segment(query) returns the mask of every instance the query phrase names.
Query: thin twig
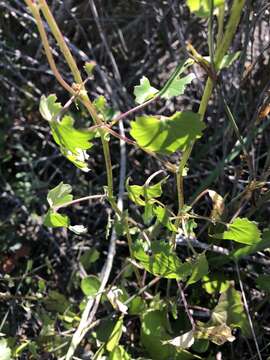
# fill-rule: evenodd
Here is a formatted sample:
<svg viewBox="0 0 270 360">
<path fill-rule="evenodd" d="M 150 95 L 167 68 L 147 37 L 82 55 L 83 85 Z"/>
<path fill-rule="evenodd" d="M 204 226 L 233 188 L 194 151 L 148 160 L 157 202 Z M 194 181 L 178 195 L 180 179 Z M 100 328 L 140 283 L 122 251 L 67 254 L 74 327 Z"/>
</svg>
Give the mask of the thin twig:
<svg viewBox="0 0 270 360">
<path fill-rule="evenodd" d="M 248 319 L 252 335 L 255 345 L 258 356 L 259 359 L 262 360 L 261 352 L 259 347 L 255 332 L 251 316 L 249 310 L 249 308 L 245 293 L 242 281 L 241 279 L 239 267 L 237 261 L 235 264 L 237 275 L 241 291 L 243 300 L 244 306 Z"/>
</svg>

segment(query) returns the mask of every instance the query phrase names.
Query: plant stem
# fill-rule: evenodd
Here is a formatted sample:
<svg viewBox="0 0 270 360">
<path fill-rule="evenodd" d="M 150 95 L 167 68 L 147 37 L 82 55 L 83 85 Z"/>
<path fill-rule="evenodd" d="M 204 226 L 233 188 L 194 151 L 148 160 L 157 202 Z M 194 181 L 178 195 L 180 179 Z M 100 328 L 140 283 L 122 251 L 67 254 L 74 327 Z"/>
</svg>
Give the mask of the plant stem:
<svg viewBox="0 0 270 360">
<path fill-rule="evenodd" d="M 54 212 L 55 211 L 57 211 L 61 208 L 62 208 L 79 203 L 85 201 L 93 200 L 97 199 L 101 199 L 106 197 L 106 195 L 102 194 L 98 195 L 93 195 L 87 196 L 73 200 L 69 202 L 62 204 L 58 206 L 53 207 Z"/>
<path fill-rule="evenodd" d="M 245 4 L 245 0 L 234 0 L 230 13 L 230 16 L 223 39 L 221 36 L 218 36 L 219 43 L 217 43 L 216 50 L 214 58 L 214 63 L 217 71 L 219 70 L 221 62 L 224 56 L 227 52 L 230 46 L 240 20 L 242 10 Z M 207 81 L 203 95 L 200 105 L 199 111 L 198 111 L 201 116 L 202 120 L 203 120 L 207 107 L 210 98 L 214 87 L 214 83 L 212 79 L 208 77 Z"/>
</svg>

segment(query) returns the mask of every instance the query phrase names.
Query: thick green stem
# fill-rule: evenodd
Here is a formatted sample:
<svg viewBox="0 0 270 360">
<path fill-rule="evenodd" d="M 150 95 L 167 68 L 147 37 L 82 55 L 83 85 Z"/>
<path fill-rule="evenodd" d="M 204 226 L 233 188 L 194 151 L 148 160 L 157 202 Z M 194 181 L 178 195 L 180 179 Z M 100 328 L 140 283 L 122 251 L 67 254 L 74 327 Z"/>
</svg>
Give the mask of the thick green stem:
<svg viewBox="0 0 270 360">
<path fill-rule="evenodd" d="M 220 65 L 222 60 L 224 56 L 227 52 L 231 44 L 234 35 L 237 29 L 241 16 L 242 10 L 245 4 L 245 0 L 234 0 L 231 10 L 229 19 L 224 36 L 221 38 L 220 34 L 217 39 L 220 41 L 217 45 L 215 54 L 214 59 L 215 67 L 217 71 L 220 69 Z M 198 111 L 201 116 L 202 120 L 203 120 L 208 104 L 210 98 L 214 87 L 214 83 L 212 79 L 208 77 L 207 81 L 203 95 L 200 105 L 199 111 Z"/>
</svg>

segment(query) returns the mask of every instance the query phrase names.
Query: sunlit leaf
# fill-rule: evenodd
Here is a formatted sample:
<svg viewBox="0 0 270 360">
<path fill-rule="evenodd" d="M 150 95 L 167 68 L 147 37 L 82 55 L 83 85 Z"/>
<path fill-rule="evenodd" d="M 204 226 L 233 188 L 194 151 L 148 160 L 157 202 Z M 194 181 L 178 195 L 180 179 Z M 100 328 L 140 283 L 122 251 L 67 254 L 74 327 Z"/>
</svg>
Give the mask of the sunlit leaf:
<svg viewBox="0 0 270 360">
<path fill-rule="evenodd" d="M 88 76 L 91 77 L 93 74 L 94 69 L 96 65 L 96 62 L 92 61 L 88 61 L 90 62 L 86 62 L 84 66 L 84 69 Z"/>
<path fill-rule="evenodd" d="M 94 100 L 93 104 L 95 107 L 98 113 L 99 113 L 103 116 L 103 120 L 106 122 L 110 122 L 116 113 L 112 108 L 108 106 L 107 102 L 104 96 L 100 95 L 97 99 Z"/>
<path fill-rule="evenodd" d="M 190 285 L 200 280 L 204 276 L 208 273 L 208 263 L 206 257 L 204 253 L 198 255 L 195 261 L 192 265 L 192 274 L 187 283 L 187 285 Z"/>
<path fill-rule="evenodd" d="M 205 127 L 204 123 L 201 120 L 199 115 L 190 111 L 184 112 L 177 112 L 172 116 L 167 118 L 163 117 L 159 119 L 153 116 L 145 116 L 137 117 L 135 121 L 131 122 L 131 135 L 137 142 L 139 146 L 147 150 L 164 154 L 171 154 L 178 150 L 184 151 L 189 145 L 193 141 L 202 136 L 202 131 Z"/>
<path fill-rule="evenodd" d="M 191 330 L 181 335 L 169 340 L 162 342 L 165 344 L 169 344 L 174 346 L 178 348 L 181 348 L 186 349 L 191 347 L 194 343 L 194 334 L 193 330 Z"/>
<path fill-rule="evenodd" d="M 172 345 L 168 344 L 164 344 L 164 341 L 167 341 L 171 339 L 171 337 L 168 331 L 168 321 L 166 315 L 166 311 L 154 310 L 149 310 L 142 314 L 141 324 L 141 341 L 144 346 L 150 355 L 152 359 L 161 360 L 173 358 L 173 354 L 175 354 L 175 349 Z"/>
<path fill-rule="evenodd" d="M 237 51 L 237 52 L 225 55 L 222 60 L 219 66 L 219 69 L 227 68 L 231 66 L 239 57 L 241 55 L 241 51 Z"/>
<path fill-rule="evenodd" d="M 262 251 L 268 248 L 270 248 L 270 230 L 265 230 L 262 234 L 262 239 L 257 243 L 253 245 L 244 246 L 231 252 L 230 254 L 230 258 L 234 260 L 239 260 L 244 257 L 253 254 L 257 252 Z"/>
<path fill-rule="evenodd" d="M 170 245 L 164 242 L 160 241 L 153 241 L 151 245 L 151 255 L 147 254 L 142 243 L 138 241 L 134 246 L 133 253 L 134 256 L 146 270 L 156 276 L 160 276 L 165 278 L 176 279 L 185 279 L 191 273 L 192 269 L 192 265 L 189 263 L 182 263 L 174 251 L 172 250 Z"/>
<path fill-rule="evenodd" d="M 182 78 L 177 77 L 172 81 L 170 85 L 161 97 L 167 99 L 169 99 L 173 97 L 182 95 L 184 93 L 186 86 L 192 82 L 196 76 L 192 73 Z"/>
<path fill-rule="evenodd" d="M 191 12 L 194 12 L 197 16 L 202 17 L 209 17 L 210 15 L 211 4 L 211 0 L 187 0 L 187 4 Z M 224 0 L 213 0 L 213 3 L 214 7 L 218 7 L 224 4 Z"/>
<path fill-rule="evenodd" d="M 157 93 L 158 93 L 158 90 L 156 88 L 152 87 L 147 77 L 143 76 L 140 81 L 140 85 L 135 86 L 134 91 L 135 99 L 136 103 L 141 104 L 150 99 Z"/>
<path fill-rule="evenodd" d="M 88 157 L 86 150 L 91 148 L 93 144 L 89 141 L 95 137 L 94 132 L 84 130 L 74 129 L 74 121 L 71 116 L 65 115 L 60 122 L 54 121 L 50 123 L 53 137 L 55 141 L 59 146 L 62 153 L 65 156 L 79 168 L 84 171 L 89 171 L 88 166 L 86 161 Z"/>
<path fill-rule="evenodd" d="M 6 339 L 2 338 L 1 340 L 0 338 L 0 359 L 3 360 L 11 360 L 11 349 L 9 347 Z"/>
<path fill-rule="evenodd" d="M 94 297 L 97 293 L 99 290 L 101 284 L 99 279 L 95 276 L 93 275 L 89 275 L 91 276 L 84 277 L 81 281 L 81 288 L 84 294 L 84 295 Z"/>
<path fill-rule="evenodd" d="M 170 219 L 168 210 L 164 207 L 160 206 L 155 206 L 154 208 L 154 212 L 157 217 L 158 221 L 169 230 L 173 232 L 177 232 L 177 229 Z"/>
<path fill-rule="evenodd" d="M 45 216 L 44 223 L 45 226 L 52 227 L 68 227 L 70 222 L 68 216 L 64 215 L 58 213 L 53 211 L 54 210 L 49 210 Z"/>
<path fill-rule="evenodd" d="M 55 102 L 57 101 L 57 98 L 55 94 L 52 94 L 47 97 L 43 95 L 41 97 L 40 101 L 39 110 L 42 116 L 45 120 L 50 121 L 57 115 L 62 108 L 61 104 L 59 102 Z"/>
<path fill-rule="evenodd" d="M 117 345 L 114 349 L 110 354 L 109 356 L 109 360 L 131 360 L 131 359 L 130 355 L 126 352 L 123 346 Z"/>
<path fill-rule="evenodd" d="M 129 198 L 133 201 L 136 205 L 145 206 L 147 202 L 151 202 L 152 199 L 160 197 L 162 194 L 162 186 L 166 180 L 167 179 L 164 179 L 157 183 L 153 185 L 144 186 L 143 184 L 142 186 L 136 185 L 129 185 L 129 179 L 127 179 L 126 186 L 128 193 Z"/>
<path fill-rule="evenodd" d="M 49 204 L 52 208 L 69 202 L 73 200 L 73 197 L 71 193 L 72 192 L 72 188 L 69 184 L 65 184 L 61 181 L 56 187 L 49 191 L 47 196 L 47 200 Z"/>
<path fill-rule="evenodd" d="M 114 327 L 106 344 L 106 348 L 109 352 L 113 351 L 116 346 L 117 346 L 122 335 L 123 327 L 123 317 L 119 318 Z"/>
<path fill-rule="evenodd" d="M 261 233 L 256 224 L 246 218 L 236 218 L 233 222 L 227 225 L 228 229 L 228 230 L 223 233 L 214 235 L 215 238 L 227 240 L 232 240 L 237 242 L 251 245 L 260 242 L 261 238 Z"/>
<path fill-rule="evenodd" d="M 212 273 L 208 275 L 205 275 L 202 279 L 203 283 L 201 284 L 208 294 L 213 294 L 222 293 L 226 291 L 229 287 L 230 285 L 230 281 L 226 279 L 224 275 L 221 273 Z"/>
</svg>

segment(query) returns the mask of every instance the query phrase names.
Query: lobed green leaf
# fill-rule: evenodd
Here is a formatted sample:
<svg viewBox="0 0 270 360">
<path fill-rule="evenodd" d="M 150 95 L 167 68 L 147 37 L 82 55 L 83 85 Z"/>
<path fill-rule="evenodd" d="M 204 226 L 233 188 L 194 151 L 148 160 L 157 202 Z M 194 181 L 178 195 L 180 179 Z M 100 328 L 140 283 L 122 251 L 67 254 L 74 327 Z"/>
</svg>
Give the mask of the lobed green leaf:
<svg viewBox="0 0 270 360">
<path fill-rule="evenodd" d="M 204 123 L 201 120 L 199 115 L 190 111 L 183 112 L 178 112 L 169 118 L 163 117 L 159 119 L 153 116 L 145 116 L 137 117 L 135 121 L 131 122 L 131 129 L 130 134 L 137 142 L 140 147 L 150 151 L 156 152 L 167 155 L 180 150 L 184 151 L 193 141 L 202 136 L 202 131 L 205 127 Z"/>
</svg>

